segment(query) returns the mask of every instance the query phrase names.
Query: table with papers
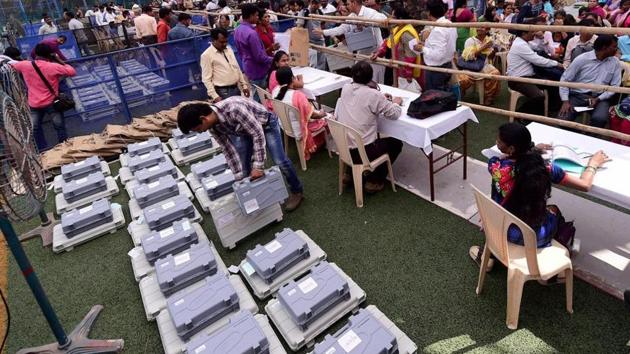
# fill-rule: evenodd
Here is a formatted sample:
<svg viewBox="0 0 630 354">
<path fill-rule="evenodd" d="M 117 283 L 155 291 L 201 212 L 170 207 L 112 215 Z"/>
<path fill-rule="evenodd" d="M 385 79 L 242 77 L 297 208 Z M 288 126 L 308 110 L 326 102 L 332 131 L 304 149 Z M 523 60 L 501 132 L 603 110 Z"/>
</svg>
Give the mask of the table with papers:
<svg viewBox="0 0 630 354">
<path fill-rule="evenodd" d="M 532 140 L 536 143 L 545 143 L 555 145 L 565 145 L 571 147 L 578 152 L 582 152 L 591 154 L 599 150 L 603 150 L 612 160 L 604 164 L 603 168 L 599 169 L 593 180 L 593 185 L 589 194 L 599 199 L 630 209 L 630 183 L 627 183 L 627 179 L 630 174 L 630 147 L 614 143 L 604 140 L 538 123 L 531 123 L 527 127 L 531 134 Z M 499 151 L 495 145 L 492 150 Z"/>
<path fill-rule="evenodd" d="M 340 89 L 345 85 L 352 82 L 351 78 L 333 73 L 309 67 L 294 67 L 292 70 L 294 75 L 303 75 L 304 86 L 303 90 L 307 95 L 308 98 L 313 99 L 323 95 Z"/>
<path fill-rule="evenodd" d="M 425 119 L 418 119 L 408 116 L 406 112 L 411 102 L 420 96 L 420 94 L 384 85 L 379 85 L 381 92 L 390 94 L 395 97 L 403 97 L 403 114 L 398 120 L 388 120 L 384 118 L 379 118 L 378 127 L 379 133 L 396 138 L 420 149 L 429 161 L 431 202 L 435 200 L 434 175 L 460 159 L 463 159 L 463 179 L 466 179 L 467 169 L 467 121 L 479 122 L 470 107 L 460 106 L 456 110 L 441 113 Z M 432 140 L 456 129 L 462 135 L 462 144 L 442 155 L 434 158 Z M 435 170 L 434 164 L 446 158 L 446 164 Z M 455 156 L 455 152 L 461 152 L 460 156 Z"/>
</svg>

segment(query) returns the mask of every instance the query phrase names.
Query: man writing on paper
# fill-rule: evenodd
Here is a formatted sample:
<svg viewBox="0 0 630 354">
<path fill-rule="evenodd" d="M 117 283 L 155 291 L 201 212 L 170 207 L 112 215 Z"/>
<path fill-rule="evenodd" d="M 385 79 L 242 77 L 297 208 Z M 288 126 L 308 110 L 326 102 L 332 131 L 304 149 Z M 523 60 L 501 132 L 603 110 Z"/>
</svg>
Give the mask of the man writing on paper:
<svg viewBox="0 0 630 354">
<path fill-rule="evenodd" d="M 228 45 L 228 32 L 222 28 L 216 28 L 211 31 L 212 44 L 207 50 L 202 53 L 200 63 L 202 71 L 202 81 L 206 87 L 209 99 L 214 103 L 226 98 L 240 95 L 242 90 L 244 96 L 249 98 L 250 92 L 248 86 L 234 54 L 232 50 Z"/>
<path fill-rule="evenodd" d="M 367 157 L 371 160 L 375 159 L 386 153 L 388 154 L 392 163 L 396 160 L 402 149 L 403 143 L 399 140 L 391 137 L 379 138 L 377 133 L 378 117 L 384 117 L 385 119 L 396 120 L 402 115 L 402 98 L 390 98 L 369 86 L 372 76 L 372 68 L 365 60 L 355 64 L 351 69 L 353 82 L 343 87 L 336 108 L 337 117 L 339 122 L 346 124 L 360 133 L 365 146 Z M 366 177 L 365 191 L 370 194 L 382 191 L 388 172 L 386 165 L 382 165 Z M 355 144 L 350 141 L 350 151 L 354 163 L 361 163 L 361 158 Z M 353 179 L 344 174 L 344 181 L 349 182 Z"/>
<path fill-rule="evenodd" d="M 582 54 L 575 58 L 561 77 L 561 81 L 614 86 L 619 86 L 621 82 L 621 69 L 619 61 L 615 56 L 617 49 L 617 37 L 610 35 L 599 35 L 593 45 L 594 50 Z M 560 87 L 559 92 L 563 102 L 558 118 L 574 121 L 578 114 L 575 110 L 576 107 L 585 107 L 592 108 L 591 114 L 590 125 L 603 128 L 609 120 L 610 100 L 614 94 L 613 92 L 600 92 L 587 89 Z"/>
<path fill-rule="evenodd" d="M 349 17 L 357 17 L 366 19 L 383 20 L 388 19 L 385 15 L 373 9 L 363 6 L 363 0 L 349 0 L 347 4 L 347 8 L 350 12 Z M 343 35 L 349 32 L 353 32 L 361 30 L 360 26 L 345 23 L 334 28 L 323 30 L 320 28 L 313 29 L 313 34 L 317 35 L 334 36 L 338 36 Z M 380 83 L 384 83 L 385 67 L 377 64 L 372 64 L 373 74 L 373 81 Z M 376 40 L 376 48 L 380 47 L 383 41 L 380 27 L 376 26 L 367 27 L 367 30 L 371 30 L 373 35 Z M 375 48 L 368 48 L 358 52 L 362 54 L 371 55 Z"/>
</svg>

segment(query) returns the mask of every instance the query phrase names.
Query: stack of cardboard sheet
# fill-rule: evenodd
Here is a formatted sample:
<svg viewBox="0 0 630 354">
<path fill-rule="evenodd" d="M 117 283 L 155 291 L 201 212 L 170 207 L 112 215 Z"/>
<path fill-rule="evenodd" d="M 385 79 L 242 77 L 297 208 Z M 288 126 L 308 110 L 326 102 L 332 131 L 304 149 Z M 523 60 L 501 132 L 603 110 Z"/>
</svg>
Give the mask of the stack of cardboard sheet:
<svg viewBox="0 0 630 354">
<path fill-rule="evenodd" d="M 103 158 L 119 155 L 128 144 L 145 140 L 151 137 L 167 138 L 171 136 L 171 130 L 177 126 L 177 113 L 180 107 L 193 102 L 182 102 L 177 106 L 170 109 L 133 119 L 132 123 L 127 125 L 107 125 L 101 134 L 93 134 L 71 138 L 42 154 L 42 163 L 45 170 L 53 170 L 65 164 L 74 162 L 92 156 L 97 155 Z"/>
</svg>

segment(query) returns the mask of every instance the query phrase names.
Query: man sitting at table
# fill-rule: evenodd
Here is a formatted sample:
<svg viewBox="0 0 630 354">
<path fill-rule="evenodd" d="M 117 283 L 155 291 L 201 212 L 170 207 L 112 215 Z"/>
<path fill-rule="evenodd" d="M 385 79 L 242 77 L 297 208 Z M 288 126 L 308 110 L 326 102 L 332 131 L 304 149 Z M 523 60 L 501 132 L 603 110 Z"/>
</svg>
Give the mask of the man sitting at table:
<svg viewBox="0 0 630 354">
<path fill-rule="evenodd" d="M 402 142 L 394 138 L 377 138 L 377 123 L 379 116 L 393 120 L 398 119 L 402 113 L 401 105 L 403 100 L 399 97 L 391 100 L 377 90 L 367 85 L 372 83 L 373 68 L 366 61 L 360 61 L 351 68 L 353 83 L 345 85 L 342 89 L 341 94 L 336 106 L 337 120 L 353 128 L 359 132 L 365 145 L 367 156 L 370 160 L 380 157 L 384 153 L 388 154 L 392 163 L 396 160 L 402 149 Z M 388 171 L 386 165 L 381 165 L 373 172 L 368 175 L 366 179 L 365 189 L 366 193 L 375 193 L 382 190 Z M 350 141 L 350 152 L 355 163 L 361 163 L 361 158 L 354 142 Z M 344 182 L 350 183 L 352 179 L 349 175 L 344 175 Z"/>
<path fill-rule="evenodd" d="M 594 50 L 582 54 L 575 58 L 561 77 L 561 81 L 614 86 L 619 86 L 621 82 L 621 69 L 619 61 L 615 56 L 617 49 L 617 37 L 610 35 L 599 35 L 593 45 Z M 559 114 L 560 118 L 574 121 L 578 115 L 574 107 L 592 107 L 590 125 L 604 128 L 609 119 L 610 100 L 615 93 L 605 91 L 605 92 L 574 88 L 560 87 L 559 92 L 563 104 Z"/>
</svg>

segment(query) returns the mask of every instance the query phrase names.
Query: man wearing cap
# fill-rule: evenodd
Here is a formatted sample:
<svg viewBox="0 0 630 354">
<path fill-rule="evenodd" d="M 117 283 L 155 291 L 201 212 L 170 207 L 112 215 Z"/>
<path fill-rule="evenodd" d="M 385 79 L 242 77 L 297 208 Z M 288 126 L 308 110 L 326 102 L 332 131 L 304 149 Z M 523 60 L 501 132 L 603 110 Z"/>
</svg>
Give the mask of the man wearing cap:
<svg viewBox="0 0 630 354">
<path fill-rule="evenodd" d="M 600 35 L 595 41 L 593 46 L 594 50 L 580 55 L 573 60 L 562 76 L 560 81 L 605 85 L 610 86 L 619 86 L 621 82 L 621 68 L 618 60 L 615 56 L 617 49 L 617 37 L 610 35 Z M 574 107 L 586 107 L 593 109 L 588 112 L 591 116 L 589 125 L 604 128 L 609 119 L 610 100 L 615 93 L 606 91 L 597 91 L 590 89 L 560 87 L 559 91 L 560 97 L 563 102 L 559 115 L 560 119 L 575 121 L 578 115 Z"/>
<path fill-rule="evenodd" d="M 194 103 L 186 105 L 179 110 L 177 119 L 179 128 L 185 135 L 191 131 L 200 132 L 207 131 L 211 132 L 223 149 L 228 165 L 237 180 L 248 176 L 253 180 L 260 178 L 264 175 L 263 169 L 265 164 L 267 148 L 273 161 L 281 170 L 290 188 L 290 193 L 285 206 L 285 211 L 293 211 L 299 206 L 303 198 L 303 186 L 297 175 L 296 171 L 286 154 L 283 146 L 282 135 L 276 114 L 268 111 L 264 106 L 250 99 L 240 96 L 234 96 L 222 100 L 212 105 L 205 103 Z"/>
</svg>

